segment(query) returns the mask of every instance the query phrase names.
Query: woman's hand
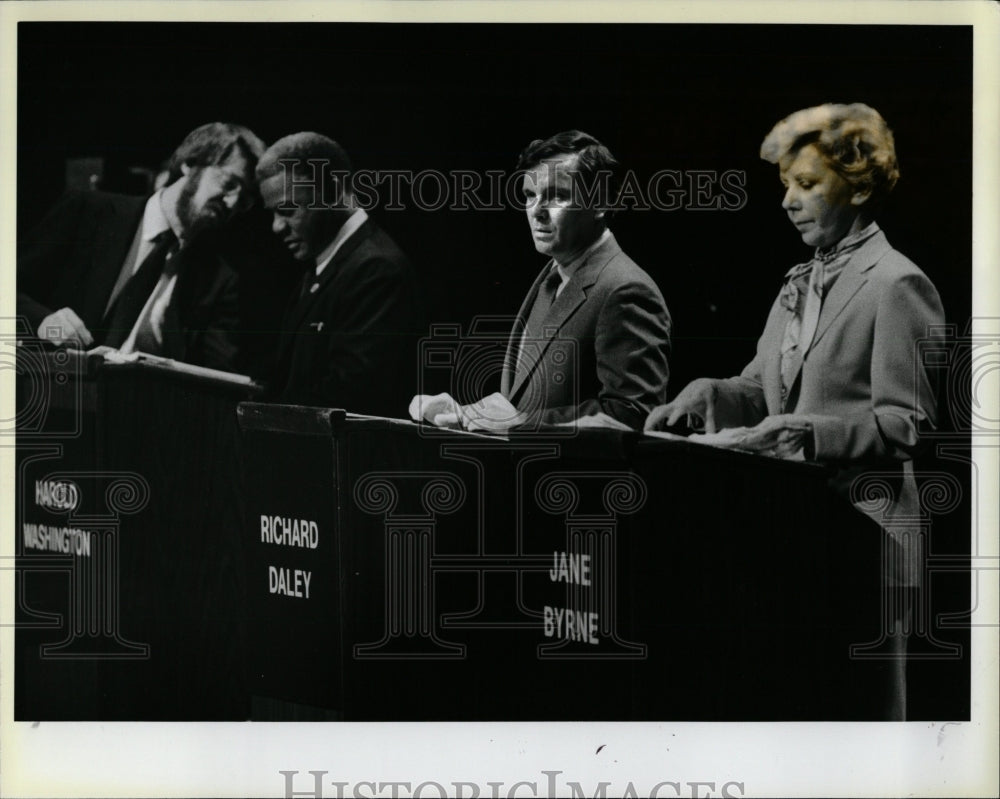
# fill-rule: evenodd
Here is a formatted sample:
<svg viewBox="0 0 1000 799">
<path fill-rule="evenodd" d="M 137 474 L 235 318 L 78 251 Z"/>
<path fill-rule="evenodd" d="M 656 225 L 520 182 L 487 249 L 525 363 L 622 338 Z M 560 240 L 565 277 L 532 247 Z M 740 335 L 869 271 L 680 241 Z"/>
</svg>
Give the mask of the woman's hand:
<svg viewBox="0 0 1000 799">
<path fill-rule="evenodd" d="M 684 416 L 688 417 L 688 428 L 703 428 L 706 433 L 716 433 L 715 414 L 715 407 L 718 392 L 715 380 L 710 378 L 699 378 L 688 384 L 671 402 L 656 408 L 649 415 L 644 425 L 644 430 L 653 430 L 674 426 Z"/>
</svg>

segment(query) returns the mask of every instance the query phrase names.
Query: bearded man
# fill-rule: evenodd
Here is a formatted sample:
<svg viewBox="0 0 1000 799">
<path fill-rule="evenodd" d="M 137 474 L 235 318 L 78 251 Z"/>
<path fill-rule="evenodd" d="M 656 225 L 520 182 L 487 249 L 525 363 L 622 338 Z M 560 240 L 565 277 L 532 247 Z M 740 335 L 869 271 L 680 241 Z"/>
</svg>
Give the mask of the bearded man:
<svg viewBox="0 0 1000 799">
<path fill-rule="evenodd" d="M 252 205 L 254 194 L 253 172 L 265 144 L 247 128 L 229 123 L 209 123 L 191 131 L 171 157 L 166 185 L 148 198 L 93 191 L 69 191 L 18 247 L 17 313 L 26 321 L 31 334 L 60 347 L 87 348 L 101 344 L 127 353 L 138 351 L 232 372 L 238 352 L 238 292 L 236 272 L 206 243 L 205 233 L 218 229 Z"/>
</svg>

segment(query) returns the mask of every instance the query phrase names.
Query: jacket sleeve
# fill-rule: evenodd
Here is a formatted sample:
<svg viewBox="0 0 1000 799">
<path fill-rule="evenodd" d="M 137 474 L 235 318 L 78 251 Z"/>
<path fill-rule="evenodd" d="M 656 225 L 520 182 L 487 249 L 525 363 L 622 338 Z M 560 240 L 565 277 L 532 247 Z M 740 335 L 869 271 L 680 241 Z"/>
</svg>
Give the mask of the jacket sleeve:
<svg viewBox="0 0 1000 799">
<path fill-rule="evenodd" d="M 69 191 L 53 206 L 39 224 L 17 240 L 17 315 L 27 319 L 32 333 L 36 334 L 43 319 L 58 309 L 49 307 L 47 300 L 50 287 L 55 283 L 60 270 L 65 267 L 72 241 L 79 235 L 78 227 L 83 204 L 81 192 Z"/>
<path fill-rule="evenodd" d="M 780 299 L 776 299 L 772 306 L 764 331 L 758 340 L 754 358 L 742 371 L 739 376 L 714 381 L 717 392 L 715 410 L 715 421 L 718 429 L 746 426 L 753 426 L 761 422 L 768 414 L 763 386 L 763 371 L 765 359 L 769 354 L 767 348 L 771 339 L 767 332 L 780 323 Z"/>
<path fill-rule="evenodd" d="M 843 416 L 809 415 L 814 431 L 815 456 L 817 460 L 911 459 L 917 449 L 921 432 L 936 423 L 937 407 L 933 383 L 919 355 L 918 341 L 928 336 L 930 325 L 943 325 L 944 315 L 939 296 L 931 282 L 921 273 L 910 273 L 892 282 L 883 290 L 878 302 L 872 335 L 870 374 L 871 394 L 869 407 L 862 412 Z"/>
<path fill-rule="evenodd" d="M 539 421 L 546 424 L 557 424 L 600 412 L 639 430 L 652 408 L 665 401 L 669 370 L 671 320 L 663 298 L 655 287 L 639 282 L 631 282 L 618 287 L 609 294 L 602 306 L 597 320 L 594 343 L 597 375 L 600 386 L 597 399 L 589 399 L 577 405 L 549 408 L 540 412 Z"/>
<path fill-rule="evenodd" d="M 238 369 L 240 314 L 238 276 L 232 269 L 226 266 L 220 285 L 220 289 L 212 306 L 208 322 L 201 336 L 201 359 L 204 366 L 225 371 L 234 371 Z"/>
</svg>

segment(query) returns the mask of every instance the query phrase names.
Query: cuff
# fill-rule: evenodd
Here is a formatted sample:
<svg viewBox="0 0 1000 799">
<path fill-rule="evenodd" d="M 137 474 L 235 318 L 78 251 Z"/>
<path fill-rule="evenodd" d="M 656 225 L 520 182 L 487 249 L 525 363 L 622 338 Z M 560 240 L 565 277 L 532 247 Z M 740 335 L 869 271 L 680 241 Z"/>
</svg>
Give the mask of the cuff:
<svg viewBox="0 0 1000 799">
<path fill-rule="evenodd" d="M 847 425 L 842 418 L 830 416 L 818 416 L 808 415 L 808 419 L 812 426 L 813 430 L 811 438 L 807 438 L 807 446 L 804 453 L 805 457 L 811 460 L 836 460 L 842 458 L 847 449 L 849 436 Z"/>
</svg>

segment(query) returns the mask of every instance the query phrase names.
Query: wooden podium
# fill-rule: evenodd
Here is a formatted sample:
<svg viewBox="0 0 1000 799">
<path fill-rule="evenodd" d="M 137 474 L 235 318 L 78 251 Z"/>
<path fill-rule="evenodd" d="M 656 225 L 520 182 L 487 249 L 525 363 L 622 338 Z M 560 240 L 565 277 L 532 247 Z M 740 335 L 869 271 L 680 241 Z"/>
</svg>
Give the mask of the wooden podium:
<svg viewBox="0 0 1000 799">
<path fill-rule="evenodd" d="M 616 431 L 554 429 L 523 435 L 492 436 L 439 430 L 405 421 L 353 416 L 336 410 L 244 403 L 239 406 L 246 479 L 250 687 L 255 718 L 403 720 L 761 720 L 874 718 L 879 666 L 848 659 L 850 642 L 869 639 L 879 619 L 879 531 L 832 495 L 825 468 Z"/>
<path fill-rule="evenodd" d="M 255 395 L 256 387 L 238 378 L 166 363 L 105 363 L 104 357 L 24 345 L 18 348 L 17 402 L 16 551 L 17 573 L 15 719 L 64 720 L 245 719 L 249 713 L 243 675 L 244 632 L 238 434 L 235 411 L 237 402 Z"/>
<path fill-rule="evenodd" d="M 400 420 L 350 415 L 340 410 L 261 404 L 250 382 L 161 363 L 108 363 L 101 357 L 20 347 L 17 396 L 15 716 L 16 720 L 860 720 L 878 718 L 885 660 L 848 656 L 881 639 L 881 531 L 831 492 L 826 468 L 617 431 L 561 428 L 500 436 L 441 430 Z M 931 687 L 965 667 L 953 658 L 914 670 Z"/>
</svg>

